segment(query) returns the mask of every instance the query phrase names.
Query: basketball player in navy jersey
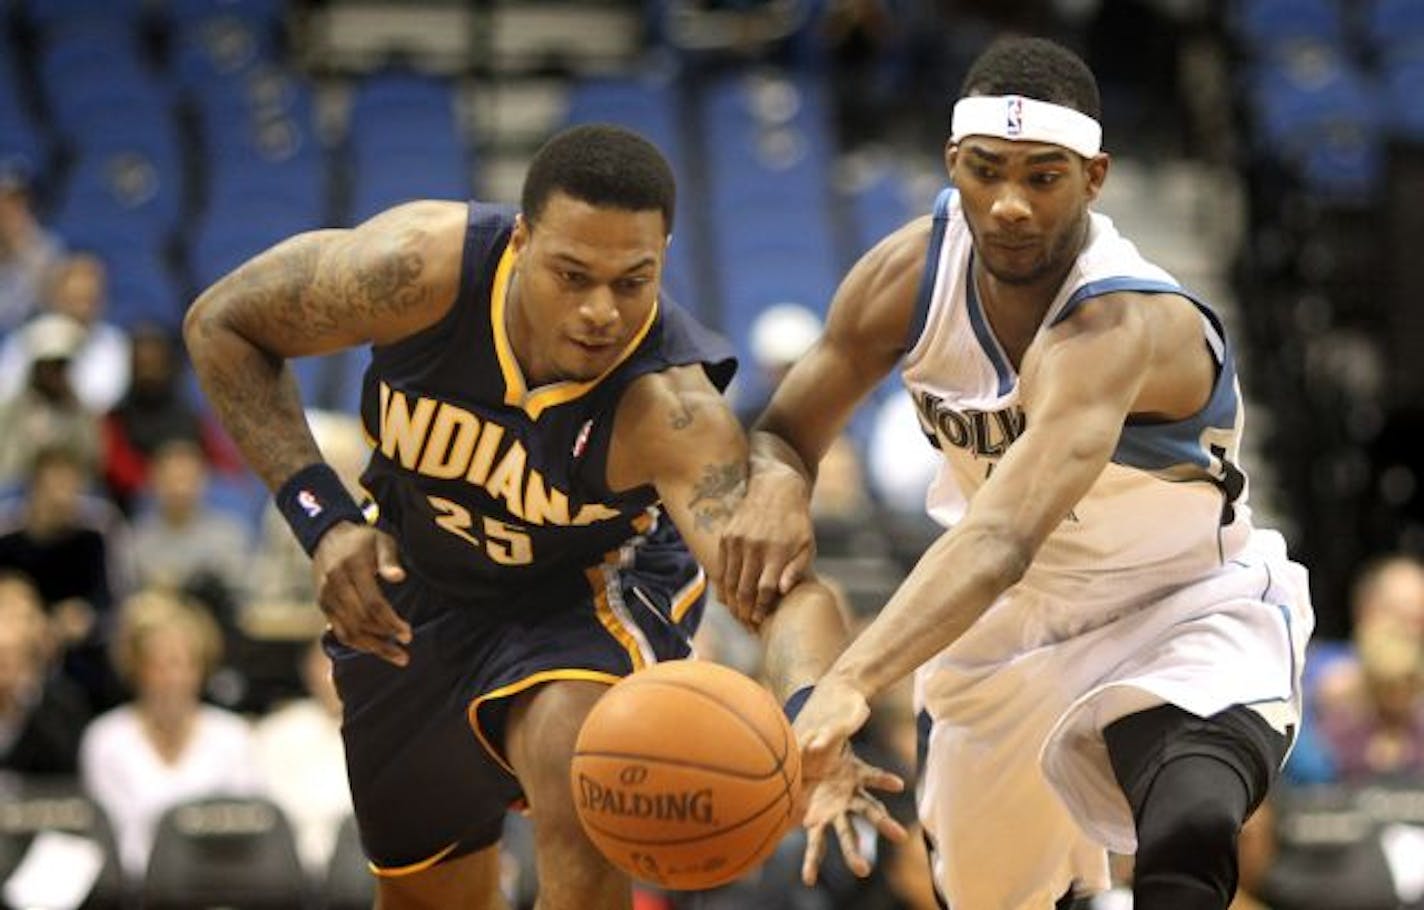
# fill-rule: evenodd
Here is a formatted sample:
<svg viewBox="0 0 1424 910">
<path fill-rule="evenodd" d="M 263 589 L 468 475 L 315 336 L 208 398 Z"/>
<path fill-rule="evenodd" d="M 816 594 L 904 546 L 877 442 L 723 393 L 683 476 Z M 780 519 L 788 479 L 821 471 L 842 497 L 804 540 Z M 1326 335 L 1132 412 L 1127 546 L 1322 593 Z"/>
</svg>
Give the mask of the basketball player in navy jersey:
<svg viewBox="0 0 1424 910">
<path fill-rule="evenodd" d="M 378 876 L 379 908 L 499 908 L 497 845 L 506 808 L 524 798 L 534 819 L 541 909 L 627 908 L 630 882 L 597 854 L 580 829 L 568 780 L 573 741 L 592 703 L 617 678 L 657 660 L 685 657 L 703 606 L 707 578 L 696 557 L 715 570 L 719 532 L 745 490 L 747 441 L 720 394 L 735 367 L 726 347 L 658 291 L 676 195 L 668 164 L 648 142 L 619 128 L 589 125 L 553 137 L 531 161 L 518 214 L 495 206 L 428 201 L 399 206 L 353 229 L 303 233 L 256 257 L 202 294 L 185 320 L 185 337 L 208 398 L 313 559 L 320 603 L 331 624 L 327 644 L 344 707 L 343 737 L 362 842 Z M 379 515 L 369 524 L 316 449 L 286 359 L 372 344 L 360 415 L 374 449 L 363 479 Z M 815 677 L 840 647 L 843 630 L 828 590 L 814 582 L 799 587 L 764 630 L 769 672 L 782 697 Z M 861 812 L 893 835 L 899 829 L 859 785 L 894 785 L 882 772 L 860 766 L 810 794 L 831 810 L 853 866 L 866 870 L 853 848 L 846 812 Z"/>
<path fill-rule="evenodd" d="M 1108 174 L 1096 80 L 1080 58 L 1048 40 L 1019 38 L 997 42 L 973 64 L 954 108 L 945 161 L 951 182 L 930 216 L 903 227 L 864 256 L 837 290 L 822 339 L 787 375 L 758 424 L 748 496 L 725 534 L 722 587 L 734 608 L 754 618 L 797 574 L 811 550 L 807 500 L 818 462 L 860 400 L 897 369 L 943 462 L 926 500 L 931 515 L 946 527 L 883 609 L 818 682 L 796 725 L 808 766 L 837 755 L 868 714 L 867 699 L 913 671 L 924 728 L 919 807 L 940 893 L 955 910 L 1048 910 L 1067 892 L 1090 893 L 1108 885 L 1105 849 L 1135 854 L 1134 905 L 1145 910 L 1223 910 L 1236 890 L 1236 835 L 1275 777 L 1299 722 L 1300 666 L 1313 621 L 1304 569 L 1289 560 L 1279 534 L 1253 526 L 1237 461 L 1243 414 L 1231 347 L 1217 316 L 1091 209 Z"/>
</svg>

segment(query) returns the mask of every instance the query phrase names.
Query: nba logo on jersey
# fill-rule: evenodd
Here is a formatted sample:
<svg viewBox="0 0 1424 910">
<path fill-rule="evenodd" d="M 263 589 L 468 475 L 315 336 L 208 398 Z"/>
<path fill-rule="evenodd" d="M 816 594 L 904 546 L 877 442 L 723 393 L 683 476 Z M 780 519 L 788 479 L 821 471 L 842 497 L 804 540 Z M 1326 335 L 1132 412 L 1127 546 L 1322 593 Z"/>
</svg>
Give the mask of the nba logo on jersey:
<svg viewBox="0 0 1424 910">
<path fill-rule="evenodd" d="M 588 419 L 582 426 L 577 436 L 572 449 L 572 457 L 579 458 L 585 449 L 591 433 L 593 421 Z"/>
<path fill-rule="evenodd" d="M 1018 96 L 1011 96 L 1006 99 L 1006 136 L 1015 137 L 1022 133 L 1023 125 L 1022 119 L 1023 113 L 1023 99 Z"/>
</svg>

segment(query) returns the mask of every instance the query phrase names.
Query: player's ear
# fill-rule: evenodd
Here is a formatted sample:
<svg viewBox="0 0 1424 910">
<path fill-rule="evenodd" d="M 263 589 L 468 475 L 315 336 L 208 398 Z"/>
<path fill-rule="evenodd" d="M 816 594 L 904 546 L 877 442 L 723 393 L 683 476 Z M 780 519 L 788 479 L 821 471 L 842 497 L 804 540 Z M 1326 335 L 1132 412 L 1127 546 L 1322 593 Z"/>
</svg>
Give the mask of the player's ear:
<svg viewBox="0 0 1424 910">
<path fill-rule="evenodd" d="M 1110 155 L 1104 151 L 1090 158 L 1085 159 L 1086 189 L 1089 203 L 1096 201 L 1103 187 L 1110 165 Z"/>
<path fill-rule="evenodd" d="M 947 173 L 952 174 L 958 156 L 959 148 L 958 144 L 949 139 L 944 146 L 943 158 Z"/>
<path fill-rule="evenodd" d="M 523 212 L 517 214 L 509 243 L 511 250 L 518 256 L 528 244 L 532 228 Z"/>
</svg>

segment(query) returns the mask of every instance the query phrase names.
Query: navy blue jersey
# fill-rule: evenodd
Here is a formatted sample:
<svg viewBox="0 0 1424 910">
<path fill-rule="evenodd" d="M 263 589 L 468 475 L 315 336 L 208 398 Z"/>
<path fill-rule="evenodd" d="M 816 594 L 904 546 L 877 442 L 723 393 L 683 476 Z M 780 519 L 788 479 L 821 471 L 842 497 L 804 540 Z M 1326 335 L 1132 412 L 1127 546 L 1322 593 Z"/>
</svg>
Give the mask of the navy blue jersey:
<svg viewBox="0 0 1424 910">
<path fill-rule="evenodd" d="M 606 467 L 617 403 L 628 384 L 640 375 L 700 362 L 717 388 L 724 390 L 736 367 L 728 345 L 667 298 L 661 298 L 621 361 L 600 379 L 527 389 L 506 333 L 504 306 L 513 257 L 507 251 L 515 216 L 510 209 L 471 202 L 458 300 L 439 322 L 395 344 L 375 347 L 363 381 L 361 417 L 375 449 L 362 481 L 379 506 L 381 524 L 397 536 L 404 565 L 429 584 L 457 598 L 510 601 L 514 595 L 587 587 L 584 571 L 648 527 L 648 510 L 658 499 L 651 486 L 618 493 L 607 488 Z"/>
</svg>

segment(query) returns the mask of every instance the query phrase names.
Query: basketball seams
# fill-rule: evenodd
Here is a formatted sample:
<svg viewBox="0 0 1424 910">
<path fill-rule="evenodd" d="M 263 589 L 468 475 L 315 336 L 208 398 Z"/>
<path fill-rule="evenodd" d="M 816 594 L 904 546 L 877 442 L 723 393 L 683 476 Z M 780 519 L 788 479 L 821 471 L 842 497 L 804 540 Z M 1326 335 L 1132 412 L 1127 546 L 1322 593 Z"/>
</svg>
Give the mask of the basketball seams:
<svg viewBox="0 0 1424 910">
<path fill-rule="evenodd" d="M 676 679 L 648 678 L 639 679 L 636 675 L 619 683 L 626 688 L 638 686 L 667 686 L 695 694 L 723 709 L 753 733 L 775 760 L 772 774 L 780 773 L 782 777 L 783 791 L 790 805 L 794 806 L 795 798 L 792 792 L 791 776 L 786 771 L 787 760 L 790 756 L 791 743 L 787 741 L 786 726 L 780 725 L 783 740 L 782 749 L 779 755 L 773 745 L 756 726 L 743 716 L 735 705 L 703 689 Z M 758 685 L 758 691 L 765 693 Z"/>
<path fill-rule="evenodd" d="M 646 765 L 644 773 L 662 771 L 670 787 L 675 779 L 725 795 L 719 812 L 713 807 L 699 822 L 716 824 L 716 816 L 722 815 L 724 824 L 711 830 L 693 831 L 678 818 L 650 817 L 647 823 L 612 817 L 626 814 L 620 807 L 577 809 L 579 820 L 599 850 L 630 874 L 662 883 L 675 889 L 702 889 L 735 879 L 765 861 L 785 833 L 796 809 L 800 764 L 795 737 L 775 699 L 759 684 L 731 669 L 701 660 L 657 663 L 617 683 L 608 694 L 629 699 L 601 718 L 602 701 L 586 718 L 578 738 L 592 748 L 575 748 L 572 782 L 576 790 L 583 775 L 612 787 L 617 766 Z M 644 705 L 672 729 L 696 730 L 697 742 L 684 748 L 645 727 Z M 763 723 L 776 727 L 780 736 L 762 728 Z M 723 864 L 714 870 L 705 867 L 714 859 Z M 674 865 L 658 870 L 664 858 Z M 694 693 L 704 705 L 685 698 Z M 639 689 L 644 684 L 664 689 Z M 769 757 L 771 767 L 759 763 Z"/>
<path fill-rule="evenodd" d="M 661 765 L 705 771 L 740 780 L 761 782 L 776 777 L 780 769 L 775 769 L 765 774 L 758 775 L 742 773 L 719 766 L 695 761 L 634 753 L 607 751 L 589 751 L 581 750 L 575 752 L 574 758 L 604 758 L 636 761 L 650 766 Z"/>
<path fill-rule="evenodd" d="M 774 746 L 757 726 L 743 716 L 733 703 L 728 702 L 701 688 L 677 680 L 659 679 L 639 679 L 630 676 L 622 682 L 626 690 L 639 686 L 666 686 L 692 693 L 705 699 L 722 708 L 753 733 L 773 758 L 775 762 L 775 769 L 770 773 L 775 773 L 783 767 L 789 752 L 785 740 L 779 756 Z"/>
</svg>

